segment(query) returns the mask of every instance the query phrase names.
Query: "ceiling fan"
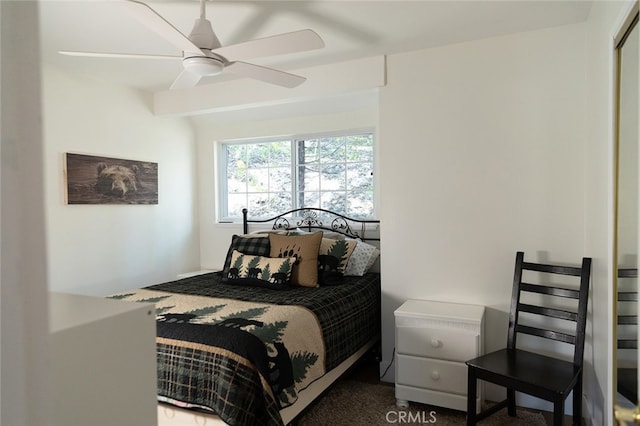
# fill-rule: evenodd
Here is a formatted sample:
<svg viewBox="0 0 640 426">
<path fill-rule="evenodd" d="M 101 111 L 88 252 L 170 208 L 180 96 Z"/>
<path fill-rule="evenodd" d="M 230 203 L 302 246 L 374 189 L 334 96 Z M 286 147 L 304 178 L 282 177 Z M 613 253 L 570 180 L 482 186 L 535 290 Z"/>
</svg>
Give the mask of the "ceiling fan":
<svg viewBox="0 0 640 426">
<path fill-rule="evenodd" d="M 202 77 L 214 76 L 226 72 L 289 88 L 295 87 L 306 81 L 305 77 L 242 61 L 246 59 L 307 51 L 324 47 L 324 42 L 314 31 L 307 29 L 272 36 L 226 46 L 222 46 L 214 32 L 210 21 L 206 19 L 205 0 L 200 0 L 200 17 L 196 20 L 191 33 L 187 37 L 145 3 L 135 0 L 122 0 L 118 2 L 143 24 L 157 33 L 182 51 L 182 56 L 66 51 L 58 51 L 63 55 L 114 58 L 171 59 L 182 59 L 184 69 L 169 88 L 178 89 L 194 87 Z"/>
</svg>

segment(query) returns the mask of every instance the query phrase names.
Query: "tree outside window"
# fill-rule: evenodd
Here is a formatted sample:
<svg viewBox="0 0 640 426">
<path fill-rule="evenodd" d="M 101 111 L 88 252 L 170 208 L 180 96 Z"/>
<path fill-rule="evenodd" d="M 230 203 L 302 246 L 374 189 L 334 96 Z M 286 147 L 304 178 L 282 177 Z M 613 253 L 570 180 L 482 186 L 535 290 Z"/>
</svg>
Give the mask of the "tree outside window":
<svg viewBox="0 0 640 426">
<path fill-rule="evenodd" d="M 221 213 L 225 221 L 242 218 L 242 209 L 247 207 L 252 218 L 267 218 L 295 208 L 312 207 L 327 209 L 355 218 L 374 218 L 374 183 L 373 174 L 374 152 L 373 133 L 349 134 L 278 140 L 222 143 L 223 172 L 221 186 L 223 196 Z"/>
</svg>

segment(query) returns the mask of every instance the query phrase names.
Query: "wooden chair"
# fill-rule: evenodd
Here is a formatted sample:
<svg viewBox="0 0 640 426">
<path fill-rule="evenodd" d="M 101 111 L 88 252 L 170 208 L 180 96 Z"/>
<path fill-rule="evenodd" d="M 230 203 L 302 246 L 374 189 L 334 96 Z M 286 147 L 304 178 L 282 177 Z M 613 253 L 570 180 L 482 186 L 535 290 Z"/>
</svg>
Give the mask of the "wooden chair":
<svg viewBox="0 0 640 426">
<path fill-rule="evenodd" d="M 618 296 L 618 315 L 617 319 L 618 329 L 618 335 L 617 344 L 619 365 L 617 369 L 617 388 L 618 392 L 630 401 L 634 403 L 638 401 L 638 376 L 637 365 L 633 366 L 626 365 L 620 367 L 620 361 L 623 354 L 626 360 L 631 359 L 637 359 L 637 351 L 638 347 L 637 334 L 638 319 L 637 312 L 637 303 L 638 299 L 637 286 L 637 268 L 631 269 L 621 269 L 618 269 L 618 281 L 619 285 Z"/>
<path fill-rule="evenodd" d="M 581 267 L 542 264 L 525 262 L 523 252 L 517 252 L 516 259 L 509 323 L 507 347 L 468 361 L 467 425 L 474 425 L 480 420 L 507 406 L 509 416 L 516 416 L 515 391 L 525 393 L 554 403 L 553 425 L 562 426 L 565 399 L 573 389 L 573 425 L 581 424 L 583 359 L 591 262 L 591 258 L 583 258 Z M 569 361 L 516 348 L 516 339 L 521 333 L 566 343 L 573 346 L 573 359 Z M 476 415 L 477 379 L 503 386 L 507 389 L 507 398 Z M 553 284 L 558 275 L 579 277 L 579 289 L 571 289 L 565 284 Z M 539 279 L 537 284 L 523 282 L 524 271 L 533 271 L 541 274 L 528 273 L 525 279 L 529 280 L 529 274 Z M 551 323 L 564 331 L 549 329 Z M 565 305 L 569 303 L 565 299 L 574 299 L 570 308 Z M 558 327 L 558 323 L 563 323 L 563 327 Z M 572 330 L 567 332 L 568 324 Z"/>
</svg>

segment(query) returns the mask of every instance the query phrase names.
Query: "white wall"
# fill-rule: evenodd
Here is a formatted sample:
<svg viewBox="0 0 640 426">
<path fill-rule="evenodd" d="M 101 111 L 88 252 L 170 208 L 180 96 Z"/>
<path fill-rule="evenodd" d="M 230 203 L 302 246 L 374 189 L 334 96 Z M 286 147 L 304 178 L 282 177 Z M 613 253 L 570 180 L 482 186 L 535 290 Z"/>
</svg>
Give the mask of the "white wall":
<svg viewBox="0 0 640 426">
<path fill-rule="evenodd" d="M 383 307 L 383 370 L 390 363 L 394 344 L 393 311 L 407 298 L 429 299 L 486 305 L 486 350 L 493 350 L 505 346 L 515 251 L 524 250 L 526 259 L 578 263 L 585 252 L 584 172 L 585 164 L 585 27 L 579 24 L 390 56 L 387 60 L 387 86 L 380 90 L 381 222 Z M 392 368 L 385 379 L 393 380 Z"/>
<path fill-rule="evenodd" d="M 377 129 L 377 106 L 368 106 L 355 103 L 353 109 L 344 111 L 344 105 L 336 108 L 338 113 L 313 114 L 305 115 L 298 110 L 296 116 L 285 118 L 272 117 L 268 119 L 242 120 L 229 119 L 227 115 L 219 117 L 215 115 L 202 116 L 195 119 L 198 135 L 199 202 L 201 235 L 200 240 L 200 260 L 203 268 L 221 269 L 233 234 L 242 234 L 242 224 L 224 224 L 216 223 L 216 192 L 214 164 L 216 163 L 215 153 L 217 142 L 232 139 L 298 134 L 368 128 Z"/>
<path fill-rule="evenodd" d="M 48 363 L 48 302 L 46 268 L 46 246 L 44 200 L 42 127 L 40 105 L 41 88 L 40 83 L 38 29 L 38 2 L 0 2 L 0 95 L 1 213 L 1 258 L 0 295 L 1 350 L 0 423 L 4 425 L 26 426 L 46 424 L 50 413 Z"/>
<path fill-rule="evenodd" d="M 45 172 L 46 178 L 49 271 L 50 290 L 90 295 L 103 295 L 174 279 L 177 273 L 199 269 L 199 236 L 196 193 L 195 132 L 186 118 L 155 117 L 149 109 L 150 101 L 140 92 L 95 81 L 88 76 L 69 76 L 52 67 L 44 67 Z M 158 163 L 159 201 L 158 205 L 69 205 L 65 204 L 64 155 L 69 152 L 153 162 Z"/>
</svg>

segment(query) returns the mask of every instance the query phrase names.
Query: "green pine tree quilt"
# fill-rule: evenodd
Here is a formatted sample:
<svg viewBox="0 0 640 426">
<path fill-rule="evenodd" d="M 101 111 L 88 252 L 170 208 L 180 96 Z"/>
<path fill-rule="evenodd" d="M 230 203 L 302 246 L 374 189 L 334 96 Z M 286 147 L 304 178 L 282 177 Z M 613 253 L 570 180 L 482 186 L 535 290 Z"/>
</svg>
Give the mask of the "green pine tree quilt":
<svg viewBox="0 0 640 426">
<path fill-rule="evenodd" d="M 155 303 L 158 329 L 159 399 L 186 407 L 207 408 L 207 394 L 216 395 L 218 390 L 203 390 L 207 385 L 207 378 L 197 377 L 203 373 L 192 367 L 194 363 L 205 369 L 211 368 L 203 364 L 212 359 L 225 365 L 223 374 L 219 374 L 216 386 L 227 388 L 236 387 L 249 376 L 252 382 L 260 381 L 261 387 L 251 383 L 240 384 L 242 400 L 233 401 L 233 405 L 243 404 L 247 393 L 256 393 L 261 398 L 274 399 L 262 405 L 272 406 L 272 411 L 289 405 L 296 401 L 299 390 L 304 388 L 324 374 L 325 352 L 322 331 L 314 314 L 304 307 L 268 304 L 227 299 L 168 293 L 142 289 L 110 296 L 125 301 Z M 184 401 L 192 398 L 188 395 L 176 396 L 167 390 L 180 387 L 181 383 L 199 381 L 199 394 L 195 402 Z M 173 367 L 163 371 L 167 364 L 182 364 L 177 368 Z M 239 368 L 242 374 L 233 374 L 227 370 Z M 277 415 L 265 408 L 263 416 Z M 242 352 L 246 347 L 251 347 L 250 351 Z M 220 384 L 227 379 L 228 384 Z M 221 416 L 224 420 L 224 408 Z"/>
</svg>

